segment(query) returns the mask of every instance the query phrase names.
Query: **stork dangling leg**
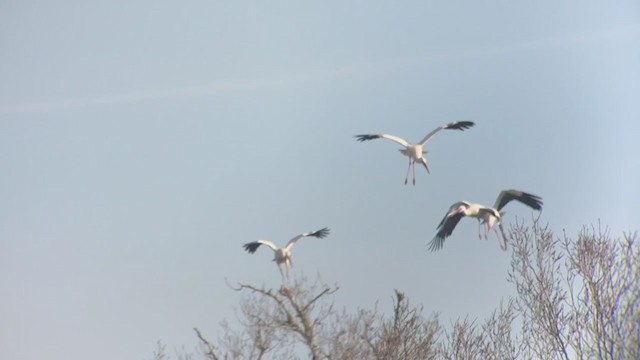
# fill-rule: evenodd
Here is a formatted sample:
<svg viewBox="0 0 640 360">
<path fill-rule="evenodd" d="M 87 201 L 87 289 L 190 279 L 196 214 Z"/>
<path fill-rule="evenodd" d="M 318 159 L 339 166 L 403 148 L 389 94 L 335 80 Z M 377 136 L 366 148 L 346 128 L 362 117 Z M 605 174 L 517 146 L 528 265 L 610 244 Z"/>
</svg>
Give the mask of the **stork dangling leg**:
<svg viewBox="0 0 640 360">
<path fill-rule="evenodd" d="M 501 239 L 499 232 L 498 234 L 498 230 L 495 226 L 491 228 L 493 229 L 493 230 L 499 240 L 500 240 L 500 237 Z"/>
<path fill-rule="evenodd" d="M 412 161 L 410 157 L 409 160 L 409 164 L 407 170 L 405 179 L 404 183 L 406 186 L 408 182 L 408 178 L 412 163 Z"/>
<path fill-rule="evenodd" d="M 412 161 L 413 177 L 413 184 L 415 187 L 416 183 L 416 179 L 415 166 L 415 161 Z"/>
<path fill-rule="evenodd" d="M 508 237 L 505 233 L 502 223 L 502 218 L 506 213 L 501 209 L 510 202 L 515 200 L 529 207 L 534 210 L 542 210 L 542 199 L 538 196 L 518 190 L 511 189 L 501 191 L 492 207 L 488 207 L 477 203 L 473 203 L 466 201 L 459 201 L 451 205 L 447 213 L 438 226 L 436 234 L 429 244 L 429 249 L 433 251 L 441 249 L 446 238 L 450 236 L 458 223 L 463 216 L 478 218 L 478 237 L 482 240 L 482 224 L 486 222 L 486 230 L 484 234 L 486 240 L 492 227 L 500 242 L 500 246 L 502 250 L 507 250 Z M 500 228 L 500 234 L 496 226 Z"/>
<path fill-rule="evenodd" d="M 290 283 L 290 269 L 293 265 L 290 256 L 288 256 L 285 261 L 286 269 L 287 283 Z"/>
<path fill-rule="evenodd" d="M 505 232 L 501 222 L 500 221 L 499 226 L 502 236 L 503 241 L 500 245 L 502 250 L 505 251 L 507 250 L 507 245 L 509 238 Z M 502 212 L 501 213 L 501 215 L 504 215 Z"/>
</svg>

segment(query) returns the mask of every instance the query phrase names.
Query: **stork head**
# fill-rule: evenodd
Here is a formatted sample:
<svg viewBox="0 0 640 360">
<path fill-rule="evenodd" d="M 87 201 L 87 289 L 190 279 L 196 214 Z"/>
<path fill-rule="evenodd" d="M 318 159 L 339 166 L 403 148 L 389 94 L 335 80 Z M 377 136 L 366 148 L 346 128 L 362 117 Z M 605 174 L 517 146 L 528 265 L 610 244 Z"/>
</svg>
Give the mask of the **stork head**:
<svg viewBox="0 0 640 360">
<path fill-rule="evenodd" d="M 467 211 L 468 211 L 472 204 L 469 202 L 464 200 L 462 201 L 457 202 L 450 207 L 449 212 L 446 216 L 450 217 L 461 213 L 467 215 Z"/>
<path fill-rule="evenodd" d="M 507 249 L 507 245 L 509 240 L 509 238 L 505 232 L 504 227 L 503 229 L 502 223 L 499 223 L 499 226 L 501 237 L 499 235 L 498 238 L 499 244 L 501 249 L 504 251 L 508 250 Z"/>
<path fill-rule="evenodd" d="M 466 206 L 462 205 L 459 206 L 451 210 L 447 215 L 447 217 L 451 217 L 456 215 L 460 213 L 464 213 L 467 208 Z"/>
</svg>

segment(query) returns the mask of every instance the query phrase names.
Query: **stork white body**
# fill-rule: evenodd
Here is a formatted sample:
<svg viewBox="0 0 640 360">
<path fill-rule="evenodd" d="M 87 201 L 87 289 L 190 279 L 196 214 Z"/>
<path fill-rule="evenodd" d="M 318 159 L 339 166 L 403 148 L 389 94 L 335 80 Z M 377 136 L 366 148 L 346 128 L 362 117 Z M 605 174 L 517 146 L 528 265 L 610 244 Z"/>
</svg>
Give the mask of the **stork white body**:
<svg viewBox="0 0 640 360">
<path fill-rule="evenodd" d="M 272 242 L 268 240 L 258 240 L 254 242 L 244 244 L 243 247 L 251 254 L 255 252 L 260 245 L 265 245 L 272 249 L 274 253 L 273 261 L 277 264 L 279 270 L 282 278 L 285 279 L 281 266 L 284 264 L 286 273 L 286 279 L 289 279 L 289 268 L 293 266 L 291 258 L 291 249 L 299 239 L 306 237 L 324 238 L 328 235 L 330 230 L 326 227 L 315 232 L 307 232 L 297 235 L 289 241 L 285 247 L 280 248 Z"/>
<path fill-rule="evenodd" d="M 402 138 L 388 134 L 371 134 L 355 135 L 358 141 L 365 141 L 382 138 L 391 140 L 403 146 L 403 148 L 399 150 L 403 155 L 409 157 L 409 164 L 405 179 L 405 186 L 408 182 L 409 171 L 413 168 L 413 186 L 416 183 L 415 164 L 419 163 L 423 165 L 428 173 L 430 173 L 425 156 L 427 151 L 423 150 L 423 146 L 439 131 L 443 129 L 448 129 L 463 130 L 471 127 L 475 125 L 472 121 L 459 121 L 440 126 L 428 134 L 417 144 L 412 144 Z"/>
<path fill-rule="evenodd" d="M 495 224 L 499 223 L 502 215 L 498 210 L 476 203 L 471 203 L 467 201 L 460 201 L 460 202 L 453 204 L 450 208 L 447 218 L 450 218 L 458 214 L 462 214 L 463 216 L 474 217 L 479 221 L 479 231 L 478 238 L 482 239 L 481 228 L 480 224 L 486 224 L 486 231 L 483 238 L 488 239 L 488 232 L 492 229 Z M 496 232 L 498 231 L 494 228 Z"/>
<path fill-rule="evenodd" d="M 504 190 L 499 194 L 493 207 L 488 207 L 477 203 L 473 203 L 466 201 L 460 201 L 453 204 L 438 226 L 438 231 L 436 235 L 430 242 L 429 247 L 431 251 L 438 250 L 442 247 L 445 239 L 451 235 L 455 227 L 462 217 L 475 217 L 478 221 L 478 238 L 482 239 L 481 224 L 486 224 L 486 230 L 483 238 L 488 239 L 488 234 L 492 228 L 495 232 L 502 250 L 507 250 L 507 238 L 502 225 L 502 216 L 506 213 L 500 210 L 512 200 L 516 200 L 536 210 L 541 210 L 542 206 L 542 201 L 540 197 L 531 194 L 516 190 Z M 496 223 L 500 229 L 500 235 L 495 227 Z"/>
</svg>

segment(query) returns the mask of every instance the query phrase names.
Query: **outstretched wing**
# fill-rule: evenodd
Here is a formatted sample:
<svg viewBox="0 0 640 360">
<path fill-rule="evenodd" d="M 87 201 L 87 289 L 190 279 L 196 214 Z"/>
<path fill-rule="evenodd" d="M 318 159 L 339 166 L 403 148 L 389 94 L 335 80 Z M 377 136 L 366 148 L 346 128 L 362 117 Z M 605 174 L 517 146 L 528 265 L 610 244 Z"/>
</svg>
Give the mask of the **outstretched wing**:
<svg viewBox="0 0 640 360">
<path fill-rule="evenodd" d="M 411 145 L 405 140 L 399 137 L 393 135 L 385 134 L 364 134 L 362 135 L 356 135 L 354 136 L 357 140 L 361 142 L 371 140 L 382 138 L 388 139 L 398 143 L 406 147 Z"/>
<path fill-rule="evenodd" d="M 260 245 L 265 245 L 269 247 L 273 250 L 275 251 L 278 249 L 276 245 L 272 242 L 268 240 L 257 240 L 257 241 L 244 244 L 243 246 L 245 250 L 251 254 L 255 253 L 255 252 Z"/>
<path fill-rule="evenodd" d="M 300 239 L 305 237 L 309 237 L 324 238 L 329 234 L 330 230 L 330 229 L 326 227 L 319 230 L 312 232 L 306 232 L 298 235 L 291 239 L 288 243 L 285 249 L 290 250 L 296 242 Z"/>
<path fill-rule="evenodd" d="M 499 211 L 508 203 L 513 200 L 516 200 L 536 210 L 540 210 L 542 207 L 542 199 L 535 195 L 517 190 L 510 189 L 512 190 L 505 190 L 501 191 L 495 202 L 494 208 Z"/>
<path fill-rule="evenodd" d="M 443 125 L 435 129 L 424 137 L 418 144 L 423 145 L 428 141 L 429 141 L 431 137 L 441 130 L 445 129 L 458 130 L 464 130 L 469 128 L 475 125 L 475 123 L 470 121 L 459 121 Z"/>
<path fill-rule="evenodd" d="M 445 239 L 450 236 L 458 223 L 465 215 L 462 213 L 457 213 L 450 216 L 449 214 L 445 215 L 438 227 L 438 231 L 435 237 L 429 242 L 428 247 L 429 251 L 436 251 L 441 249 L 443 245 Z"/>
</svg>

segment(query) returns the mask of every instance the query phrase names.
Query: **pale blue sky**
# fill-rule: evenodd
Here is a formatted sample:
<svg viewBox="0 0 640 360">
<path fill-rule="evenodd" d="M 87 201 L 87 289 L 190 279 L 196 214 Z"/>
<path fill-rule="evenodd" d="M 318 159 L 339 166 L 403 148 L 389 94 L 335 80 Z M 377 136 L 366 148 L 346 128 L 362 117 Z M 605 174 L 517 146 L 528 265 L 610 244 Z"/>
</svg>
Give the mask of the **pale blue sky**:
<svg viewBox="0 0 640 360">
<path fill-rule="evenodd" d="M 213 338 L 223 318 L 232 321 L 240 297 L 225 285 L 225 280 L 277 287 L 281 278 L 266 249 L 248 256 L 240 245 L 263 237 L 281 244 L 297 233 L 331 227 L 329 238 L 302 240 L 294 250 L 294 274 L 319 275 L 328 283 L 340 285 L 335 304 L 354 312 L 357 307 L 389 308 L 394 288 L 406 292 L 414 304 L 423 303 L 426 312 L 439 311 L 445 323 L 461 315 L 485 317 L 512 291 L 505 279 L 511 255 L 501 252 L 495 239 L 478 242 L 476 220 L 463 220 L 440 253 L 429 253 L 426 246 L 450 203 L 464 199 L 491 205 L 500 190 L 515 187 L 544 197 L 543 223 L 574 236 L 583 224 L 604 223 L 616 234 L 638 229 L 637 205 L 640 180 L 640 4 L 636 1 L 544 1 L 525 5 L 508 1 L 474 2 L 323 2 L 317 5 L 288 2 L 152 1 L 5 1 L 0 4 L 0 359 L 148 359 L 159 338 L 171 348 L 195 346 L 194 325 Z M 431 176 L 418 168 L 417 187 L 402 185 L 407 163 L 390 141 L 356 143 L 353 134 L 387 132 L 416 141 L 443 122 L 472 119 L 478 126 L 463 132 L 440 132 L 428 145 Z M 531 219 L 532 211 L 522 206 L 508 205 L 506 222 Z"/>
</svg>

